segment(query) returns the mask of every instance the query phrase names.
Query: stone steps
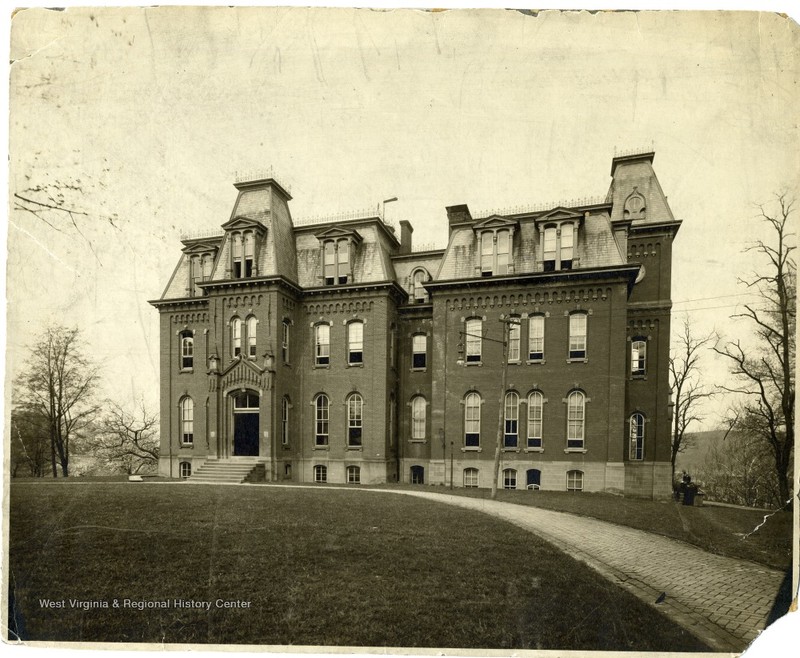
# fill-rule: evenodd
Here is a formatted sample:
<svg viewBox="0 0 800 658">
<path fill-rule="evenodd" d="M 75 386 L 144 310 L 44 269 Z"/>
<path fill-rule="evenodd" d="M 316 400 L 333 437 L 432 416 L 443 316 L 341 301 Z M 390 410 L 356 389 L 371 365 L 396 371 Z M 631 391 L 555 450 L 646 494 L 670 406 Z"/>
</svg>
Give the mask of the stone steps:
<svg viewBox="0 0 800 658">
<path fill-rule="evenodd" d="M 235 458 L 231 459 L 209 459 L 187 480 L 196 483 L 231 483 L 236 484 L 244 482 L 253 471 L 261 464 L 257 458 Z"/>
</svg>

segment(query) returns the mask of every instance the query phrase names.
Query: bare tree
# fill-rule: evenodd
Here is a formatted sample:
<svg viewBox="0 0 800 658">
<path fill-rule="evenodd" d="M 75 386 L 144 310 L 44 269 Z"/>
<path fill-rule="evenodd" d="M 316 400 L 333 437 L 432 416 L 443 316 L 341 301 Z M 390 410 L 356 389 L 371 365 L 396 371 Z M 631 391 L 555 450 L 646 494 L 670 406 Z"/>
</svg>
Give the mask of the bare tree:
<svg viewBox="0 0 800 658">
<path fill-rule="evenodd" d="M 60 465 L 63 478 L 69 475 L 70 445 L 88 425 L 96 412 L 93 396 L 99 378 L 97 366 L 85 356 L 78 329 L 55 325 L 47 328 L 36 340 L 30 349 L 30 355 L 23 371 L 15 383 L 15 398 L 29 411 L 38 415 L 45 423 L 49 440 L 50 458 L 53 477 L 58 477 L 58 466 Z"/>
<path fill-rule="evenodd" d="M 34 409 L 29 408 L 26 404 L 13 409 L 11 415 L 10 438 L 10 464 L 12 477 L 20 476 L 19 469 L 24 466 L 27 470 L 26 474 L 32 477 L 43 477 L 46 471 L 50 452 L 49 437 L 46 419 Z"/>
<path fill-rule="evenodd" d="M 715 336 L 713 333 L 698 339 L 692 335 L 690 320 L 687 315 L 684 319 L 681 332 L 673 348 L 669 361 L 670 380 L 674 403 L 671 452 L 671 468 L 672 482 L 675 482 L 675 467 L 677 455 L 685 450 L 688 445 L 687 429 L 692 423 L 701 421 L 703 417 L 699 413 L 702 401 L 712 396 L 714 392 L 707 390 L 701 378 L 700 363 L 702 350 L 712 345 Z"/>
<path fill-rule="evenodd" d="M 773 212 L 759 205 L 760 219 L 766 224 L 770 234 L 770 241 L 758 240 L 746 249 L 767 261 L 763 270 L 740 282 L 759 296 L 759 303 L 744 305 L 744 311 L 733 316 L 747 320 L 753 328 L 753 342 L 736 340 L 714 349 L 731 361 L 731 370 L 739 384 L 720 388 L 744 396 L 742 409 L 737 419 L 737 429 L 765 442 L 771 450 L 781 500 L 786 504 L 791 500 L 790 473 L 794 436 L 796 289 L 796 264 L 791 254 L 795 248 L 789 226 L 794 202 L 783 195 L 777 195 Z"/>
<path fill-rule="evenodd" d="M 158 415 L 148 411 L 142 401 L 135 413 L 130 413 L 114 402 L 106 402 L 107 412 L 102 418 L 96 442 L 100 454 L 109 463 L 122 470 L 129 475 L 138 473 L 143 470 L 150 470 L 157 466 L 159 453 Z"/>
</svg>

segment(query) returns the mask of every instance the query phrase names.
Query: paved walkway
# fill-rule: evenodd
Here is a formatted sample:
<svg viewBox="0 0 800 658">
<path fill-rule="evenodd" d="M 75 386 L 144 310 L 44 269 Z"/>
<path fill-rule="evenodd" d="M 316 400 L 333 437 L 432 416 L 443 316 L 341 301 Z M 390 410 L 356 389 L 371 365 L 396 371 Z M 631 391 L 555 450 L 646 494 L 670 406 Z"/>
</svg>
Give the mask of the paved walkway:
<svg viewBox="0 0 800 658">
<path fill-rule="evenodd" d="M 576 515 L 501 502 L 435 493 L 376 489 L 383 493 L 389 492 L 408 495 L 475 510 L 503 519 L 538 535 L 653 606 L 662 592 L 666 593 L 665 601 L 657 606 L 662 612 L 705 642 L 716 651 L 742 651 L 763 629 L 784 576 L 782 572 L 748 561 L 715 555 L 682 542 L 643 531 Z"/>
</svg>

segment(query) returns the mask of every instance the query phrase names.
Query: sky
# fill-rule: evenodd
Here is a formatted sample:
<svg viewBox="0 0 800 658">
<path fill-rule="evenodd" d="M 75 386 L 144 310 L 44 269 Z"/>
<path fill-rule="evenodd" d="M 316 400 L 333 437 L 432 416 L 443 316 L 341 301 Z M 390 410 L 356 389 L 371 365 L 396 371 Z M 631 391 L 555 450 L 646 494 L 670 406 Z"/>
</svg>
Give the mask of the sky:
<svg viewBox="0 0 800 658">
<path fill-rule="evenodd" d="M 466 202 L 473 212 L 606 194 L 610 181 L 610 165 L 616 151 L 655 149 L 654 169 L 681 228 L 673 248 L 673 327 L 687 315 L 697 336 L 716 330 L 728 338 L 746 337 L 747 327 L 728 318 L 749 298 L 737 282 L 759 266 L 745 246 L 767 235 L 754 207 L 781 192 L 800 192 L 800 141 L 798 137 L 798 29 L 791 20 L 775 15 L 740 12 L 581 12 L 455 11 L 160 7 L 18 11 L 12 22 L 11 47 L 8 269 L 8 377 L 18 371 L 31 340 L 50 321 L 81 327 L 92 355 L 103 364 L 104 393 L 129 406 L 140 397 L 155 410 L 158 398 L 158 313 L 146 301 L 159 298 L 180 256 L 180 235 L 214 231 L 231 216 L 236 173 L 270 170 L 291 189 L 294 219 L 376 207 L 383 199 L 399 198 L 385 207 L 388 219 L 412 222 L 415 243 L 447 244 L 446 206 Z M 41 194 L 42 186 L 68 184 L 62 203 L 87 215 L 38 217 L 14 207 L 14 194 Z M 704 356 L 703 372 L 710 384 L 728 381 L 727 366 L 711 353 Z M 725 397 L 709 404 L 702 429 L 711 429 L 724 413 Z"/>
</svg>

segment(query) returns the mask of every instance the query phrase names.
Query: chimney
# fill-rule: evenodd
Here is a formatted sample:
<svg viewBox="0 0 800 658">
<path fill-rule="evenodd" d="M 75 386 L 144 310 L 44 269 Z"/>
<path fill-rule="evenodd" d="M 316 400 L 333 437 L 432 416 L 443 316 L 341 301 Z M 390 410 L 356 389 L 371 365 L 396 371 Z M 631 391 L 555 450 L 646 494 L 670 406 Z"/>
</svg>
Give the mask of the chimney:
<svg viewBox="0 0 800 658">
<path fill-rule="evenodd" d="M 472 217 L 467 204 L 462 204 L 460 205 L 450 206 L 446 208 L 450 230 L 452 232 L 453 225 L 472 221 Z"/>
<path fill-rule="evenodd" d="M 402 220 L 399 222 L 400 226 L 400 254 L 409 254 L 412 250 L 412 236 L 414 229 L 408 220 Z"/>
</svg>

